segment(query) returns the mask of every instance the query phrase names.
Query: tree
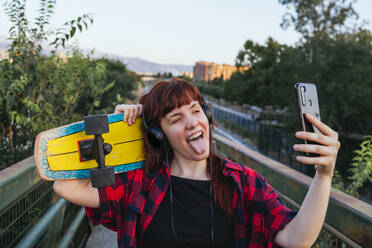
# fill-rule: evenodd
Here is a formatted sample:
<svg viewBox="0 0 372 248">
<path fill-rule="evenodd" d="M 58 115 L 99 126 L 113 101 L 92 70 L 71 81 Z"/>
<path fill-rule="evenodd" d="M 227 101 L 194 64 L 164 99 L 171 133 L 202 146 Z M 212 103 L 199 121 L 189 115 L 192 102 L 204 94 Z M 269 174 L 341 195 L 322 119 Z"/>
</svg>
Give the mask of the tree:
<svg viewBox="0 0 372 248">
<path fill-rule="evenodd" d="M 304 57 L 303 51 L 299 48 L 292 47 L 279 43 L 271 38 L 268 38 L 265 44 L 261 45 L 250 40 L 246 41 L 242 50 L 239 51 L 235 62 L 239 66 L 250 65 L 250 70 L 240 73 L 235 73 L 225 85 L 225 96 L 231 99 L 235 99 L 242 103 L 264 107 L 270 105 L 276 108 L 283 108 L 292 103 L 288 97 L 288 92 L 293 92 L 293 85 L 299 78 L 300 70 L 303 66 L 302 58 Z"/>
<path fill-rule="evenodd" d="M 192 82 L 193 79 L 187 75 L 184 74 L 176 77 L 183 79 L 187 81 Z"/>
<path fill-rule="evenodd" d="M 12 24 L 9 33 L 10 46 L 8 50 L 9 58 L 0 62 L 0 168 L 10 165 L 32 154 L 34 138 L 38 132 L 75 121 L 81 120 L 82 116 L 99 112 L 106 108 L 112 109 L 117 94 L 114 87 L 116 80 L 112 80 L 114 71 L 111 66 L 110 61 L 94 60 L 75 49 L 64 57 L 56 56 L 56 48 L 64 47 L 67 41 L 76 35 L 76 30 L 84 31 L 93 21 L 90 15 L 83 15 L 73 20 L 66 22 L 61 28 L 55 29 L 49 28 L 49 23 L 55 7 L 55 1 L 49 0 L 41 0 L 38 15 L 32 23 L 26 18 L 25 7 L 25 1 L 13 1 L 7 2 L 5 10 Z M 125 70 L 120 76 L 132 79 L 132 86 L 126 85 L 123 89 L 123 84 L 119 86 L 119 90 L 123 90 L 123 97 L 130 96 L 130 91 L 135 85 L 133 73 Z M 48 56 L 42 54 L 42 44 L 50 40 L 52 35 L 52 44 L 54 48 Z"/>
<path fill-rule="evenodd" d="M 293 12 L 287 12 L 283 17 L 281 25 L 284 29 L 294 25 L 295 30 L 303 35 L 303 39 L 307 40 L 312 37 L 323 38 L 327 38 L 329 37 L 334 38 L 341 33 L 355 29 L 355 26 L 347 26 L 347 20 L 354 18 L 356 21 L 359 17 L 353 7 L 355 0 L 288 0 L 279 0 L 279 3 L 286 6 L 288 10 Z M 355 25 L 354 21 L 353 25 Z"/>
<path fill-rule="evenodd" d="M 123 103 L 125 98 L 134 100 L 133 90 L 137 90 L 138 84 L 141 80 L 140 76 L 133 72 L 127 69 L 126 65 L 118 60 L 111 60 L 106 58 L 102 58 L 97 60 L 97 62 L 103 62 L 106 66 L 106 73 L 107 77 L 106 81 L 115 83 L 115 87 L 111 90 L 105 92 L 102 97 L 101 108 L 112 108 L 116 104 Z"/>
</svg>

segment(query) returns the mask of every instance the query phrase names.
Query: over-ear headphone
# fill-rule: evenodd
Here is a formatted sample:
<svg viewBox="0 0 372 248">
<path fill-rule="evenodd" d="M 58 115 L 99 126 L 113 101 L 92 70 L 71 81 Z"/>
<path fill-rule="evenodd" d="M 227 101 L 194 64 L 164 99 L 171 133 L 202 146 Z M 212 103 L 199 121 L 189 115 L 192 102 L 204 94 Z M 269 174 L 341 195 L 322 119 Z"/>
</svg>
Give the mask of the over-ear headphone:
<svg viewBox="0 0 372 248">
<path fill-rule="evenodd" d="M 166 135 L 164 133 L 161 129 L 161 128 L 156 125 L 149 126 L 146 121 L 144 108 L 143 107 L 142 116 L 142 122 L 145 128 L 146 134 L 151 145 L 155 147 L 160 147 L 165 144 L 166 139 Z M 202 109 L 208 120 L 209 124 L 212 124 L 212 113 L 205 99 L 202 97 L 204 103 L 200 105 Z"/>
</svg>

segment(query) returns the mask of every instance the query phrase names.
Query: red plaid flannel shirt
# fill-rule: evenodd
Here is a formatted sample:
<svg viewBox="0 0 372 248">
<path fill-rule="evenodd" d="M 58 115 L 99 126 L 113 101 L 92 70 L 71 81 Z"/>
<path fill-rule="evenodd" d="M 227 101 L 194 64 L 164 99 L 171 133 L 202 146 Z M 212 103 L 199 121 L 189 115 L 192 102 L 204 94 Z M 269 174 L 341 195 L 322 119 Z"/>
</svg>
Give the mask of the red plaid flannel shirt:
<svg viewBox="0 0 372 248">
<path fill-rule="evenodd" d="M 114 231 L 118 232 L 118 247 L 122 248 L 137 247 L 141 247 L 143 243 L 144 232 L 153 218 L 166 193 L 168 186 L 168 168 L 164 167 L 156 173 L 152 175 L 146 175 L 143 169 L 138 169 L 124 173 L 116 174 L 116 184 L 113 186 L 99 189 L 100 208 L 86 208 L 87 216 L 94 225 L 101 224 Z M 284 206 L 273 189 L 262 176 L 258 175 L 254 170 L 236 163 L 226 160 L 225 167 L 223 170 L 224 175 L 232 178 L 235 185 L 233 193 L 234 223 L 235 247 L 240 248 L 247 247 L 251 248 L 266 247 L 274 247 L 274 236 L 276 232 L 280 230 L 297 214 Z"/>
</svg>

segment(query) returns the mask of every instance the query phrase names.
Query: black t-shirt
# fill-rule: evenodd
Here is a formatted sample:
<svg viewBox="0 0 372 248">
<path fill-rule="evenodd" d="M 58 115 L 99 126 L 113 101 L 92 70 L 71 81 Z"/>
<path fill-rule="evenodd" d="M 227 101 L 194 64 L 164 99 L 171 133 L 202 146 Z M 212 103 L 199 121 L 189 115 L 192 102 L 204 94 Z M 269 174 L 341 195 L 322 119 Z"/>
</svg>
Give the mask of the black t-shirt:
<svg viewBox="0 0 372 248">
<path fill-rule="evenodd" d="M 188 247 L 211 247 L 211 225 L 210 202 L 210 192 L 209 194 L 210 181 L 196 180 L 172 176 L 171 177 L 173 196 L 174 225 L 177 236 L 180 241 Z M 170 213 L 170 199 L 169 201 L 170 192 L 168 187 L 165 197 L 159 207 L 156 214 L 146 230 L 144 234 L 144 248 L 155 247 L 169 248 L 180 247 L 175 239 L 172 231 Z M 234 247 L 234 238 L 233 227 L 221 210 L 214 203 L 214 239 L 212 247 Z"/>
</svg>

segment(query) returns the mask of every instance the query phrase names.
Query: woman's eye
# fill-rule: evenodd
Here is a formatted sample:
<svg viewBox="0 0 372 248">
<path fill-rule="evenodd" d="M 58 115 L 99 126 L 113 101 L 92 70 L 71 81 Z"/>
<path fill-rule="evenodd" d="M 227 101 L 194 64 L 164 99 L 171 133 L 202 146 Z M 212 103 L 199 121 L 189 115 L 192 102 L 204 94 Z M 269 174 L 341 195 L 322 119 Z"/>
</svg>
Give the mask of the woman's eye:
<svg viewBox="0 0 372 248">
<path fill-rule="evenodd" d="M 171 122 L 173 124 L 179 121 L 181 119 L 176 119 Z"/>
</svg>

